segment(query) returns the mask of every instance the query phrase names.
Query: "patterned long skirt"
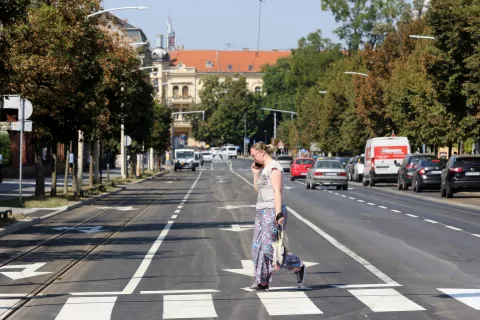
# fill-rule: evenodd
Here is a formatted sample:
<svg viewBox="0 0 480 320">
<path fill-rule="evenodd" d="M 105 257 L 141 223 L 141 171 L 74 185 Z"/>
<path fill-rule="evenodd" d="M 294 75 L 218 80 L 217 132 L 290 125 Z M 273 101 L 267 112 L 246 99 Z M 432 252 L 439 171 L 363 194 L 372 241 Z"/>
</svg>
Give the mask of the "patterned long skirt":
<svg viewBox="0 0 480 320">
<path fill-rule="evenodd" d="M 276 241 L 278 237 L 278 227 L 275 222 L 276 213 L 274 208 L 256 210 L 256 215 L 252 249 L 252 254 L 254 266 L 254 277 L 257 284 L 264 283 L 270 283 L 272 279 L 272 275 L 274 270 L 273 259 L 273 251 L 272 242 Z M 288 252 L 281 267 L 290 270 L 302 266 L 303 262 L 294 253 Z M 285 217 L 283 226 L 285 231 L 286 224 L 288 219 L 288 213 L 286 206 L 282 206 L 282 211 Z"/>
</svg>

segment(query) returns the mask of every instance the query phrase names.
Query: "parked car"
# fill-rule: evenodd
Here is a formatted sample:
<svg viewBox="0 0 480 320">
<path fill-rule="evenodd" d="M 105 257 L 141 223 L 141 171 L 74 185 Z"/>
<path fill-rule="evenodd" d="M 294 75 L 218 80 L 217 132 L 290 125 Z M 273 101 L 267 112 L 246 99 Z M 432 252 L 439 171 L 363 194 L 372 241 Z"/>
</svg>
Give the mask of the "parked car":
<svg viewBox="0 0 480 320">
<path fill-rule="evenodd" d="M 445 168 L 442 172 L 441 179 L 441 197 L 453 198 L 454 193 L 465 191 L 480 192 L 480 155 L 453 155 L 448 161 Z"/>
<path fill-rule="evenodd" d="M 342 164 L 345 168 L 348 163 L 349 159 L 352 159 L 349 157 L 337 157 L 339 158 L 335 158 L 340 161 L 341 165 Z"/>
<path fill-rule="evenodd" d="M 226 155 L 227 158 L 237 158 L 237 148 L 234 146 L 223 146 L 221 149 L 221 151 L 222 155 Z"/>
<path fill-rule="evenodd" d="M 378 137 L 367 140 L 365 148 L 365 161 L 363 175 L 363 185 L 365 186 L 369 185 L 373 187 L 377 182 L 393 182 L 397 181 L 398 171 L 398 166 L 394 163 L 401 161 L 406 155 L 410 153 L 410 147 L 408 138 L 404 137 Z"/>
<path fill-rule="evenodd" d="M 174 163 L 174 171 L 176 171 L 182 169 L 190 169 L 194 172 L 196 168 L 194 150 L 188 149 L 177 149 L 175 150 Z"/>
<path fill-rule="evenodd" d="M 436 158 L 426 158 L 420 160 L 416 166 L 414 173 L 411 179 L 412 181 L 412 187 L 413 191 L 418 192 L 427 189 L 440 189 L 441 181 L 441 177 L 443 166 L 445 165 L 446 161 Z"/>
<path fill-rule="evenodd" d="M 352 177 L 353 181 L 360 182 L 363 180 L 364 168 L 364 154 L 357 156 L 354 159 L 353 172 Z"/>
<path fill-rule="evenodd" d="M 202 151 L 202 154 L 204 162 L 212 162 L 213 160 L 213 156 L 211 152 L 209 151 Z"/>
<path fill-rule="evenodd" d="M 290 172 L 291 178 L 290 178 L 293 182 L 296 178 L 305 177 L 307 176 L 308 171 L 313 165 L 315 161 L 313 158 L 296 158 L 290 168 Z"/>
<path fill-rule="evenodd" d="M 276 155 L 276 160 L 280 163 L 283 168 L 284 171 L 290 171 L 290 166 L 292 165 L 293 161 L 293 157 L 288 155 L 278 155 L 277 157 Z"/>
<path fill-rule="evenodd" d="M 409 154 L 404 157 L 401 163 L 396 161 L 395 164 L 399 167 L 398 170 L 397 182 L 399 190 L 407 190 L 412 184 L 412 178 L 415 174 L 417 170 L 417 165 L 421 159 L 436 159 L 437 157 L 433 154 Z"/>
<path fill-rule="evenodd" d="M 312 168 L 308 172 L 306 178 L 306 189 L 315 189 L 316 185 L 331 186 L 336 186 L 337 191 L 341 189 L 346 190 L 348 189 L 348 182 L 347 173 L 345 169 L 341 163 L 337 160 L 317 160 Z"/>
</svg>

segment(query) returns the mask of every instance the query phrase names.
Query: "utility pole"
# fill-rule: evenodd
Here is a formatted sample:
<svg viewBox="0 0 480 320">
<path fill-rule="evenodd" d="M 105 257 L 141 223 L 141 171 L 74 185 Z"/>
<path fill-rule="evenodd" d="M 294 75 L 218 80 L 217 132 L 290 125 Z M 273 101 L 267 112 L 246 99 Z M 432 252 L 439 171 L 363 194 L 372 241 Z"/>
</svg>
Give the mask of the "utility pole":
<svg viewBox="0 0 480 320">
<path fill-rule="evenodd" d="M 246 156 L 247 152 L 247 150 L 248 146 L 246 141 L 247 137 L 247 122 L 246 113 L 244 116 L 244 122 L 245 120 L 244 127 L 244 156 Z"/>
<path fill-rule="evenodd" d="M 274 133 L 273 138 L 275 142 L 276 136 L 276 112 L 274 112 Z"/>
</svg>

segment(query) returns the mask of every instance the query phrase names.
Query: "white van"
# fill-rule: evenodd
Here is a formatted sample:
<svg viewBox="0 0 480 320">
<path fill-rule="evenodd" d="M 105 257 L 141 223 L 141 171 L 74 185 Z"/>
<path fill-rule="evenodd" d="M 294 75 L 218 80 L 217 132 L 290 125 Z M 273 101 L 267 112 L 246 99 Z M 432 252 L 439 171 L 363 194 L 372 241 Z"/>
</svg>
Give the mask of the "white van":
<svg viewBox="0 0 480 320">
<path fill-rule="evenodd" d="M 366 142 L 363 175 L 363 185 L 366 186 L 368 185 L 373 186 L 378 182 L 397 182 L 398 167 L 395 162 L 400 163 L 405 156 L 410 153 L 410 145 L 407 137 L 380 137 L 370 139 Z"/>
<path fill-rule="evenodd" d="M 226 154 L 228 158 L 237 158 L 237 148 L 234 146 L 222 146 L 221 151 L 222 154 Z"/>
</svg>

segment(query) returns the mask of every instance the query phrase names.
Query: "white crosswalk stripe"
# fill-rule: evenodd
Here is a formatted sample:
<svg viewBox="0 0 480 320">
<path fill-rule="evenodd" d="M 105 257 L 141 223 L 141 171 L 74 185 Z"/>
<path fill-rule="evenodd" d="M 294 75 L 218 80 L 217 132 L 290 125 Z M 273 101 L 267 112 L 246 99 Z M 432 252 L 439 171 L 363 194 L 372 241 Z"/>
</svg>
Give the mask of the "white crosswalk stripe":
<svg viewBox="0 0 480 320">
<path fill-rule="evenodd" d="M 270 316 L 289 315 L 323 314 L 323 312 L 315 306 L 312 301 L 308 298 L 304 292 L 277 292 L 273 291 L 271 292 L 257 292 L 258 296 L 267 310 Z"/>
<path fill-rule="evenodd" d="M 91 320 L 107 320 L 111 319 L 112 310 L 116 301 L 117 297 L 73 297 L 68 299 L 55 320 L 82 320 L 86 319 Z"/>
<path fill-rule="evenodd" d="M 213 303 L 212 294 L 191 294 L 189 295 L 164 295 L 164 306 L 163 319 L 181 319 L 214 318 L 218 317 Z"/>
<path fill-rule="evenodd" d="M 480 289 L 455 289 L 441 288 L 436 289 L 461 302 L 470 307 L 476 310 L 480 310 Z"/>
</svg>

